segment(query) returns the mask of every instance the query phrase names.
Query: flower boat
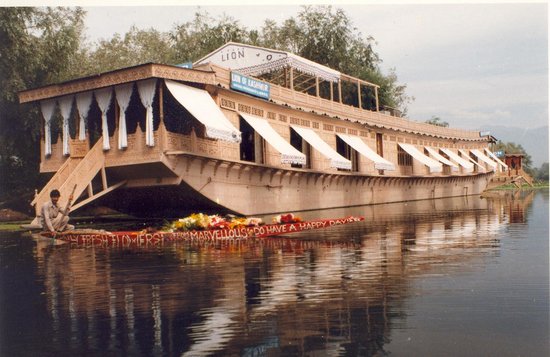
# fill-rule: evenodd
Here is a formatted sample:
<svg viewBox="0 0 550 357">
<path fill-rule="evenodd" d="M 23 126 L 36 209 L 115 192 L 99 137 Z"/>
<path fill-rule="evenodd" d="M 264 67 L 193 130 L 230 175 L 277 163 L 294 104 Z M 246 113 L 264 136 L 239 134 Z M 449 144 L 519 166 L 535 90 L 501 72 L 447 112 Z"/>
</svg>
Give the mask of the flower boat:
<svg viewBox="0 0 550 357">
<path fill-rule="evenodd" d="M 263 224 L 257 219 L 246 219 L 238 218 L 232 221 L 227 221 L 217 218 L 209 218 L 209 223 L 205 225 L 206 217 L 220 217 L 197 214 L 186 218 L 177 220 L 159 230 L 146 229 L 141 231 L 117 231 L 111 232 L 103 230 L 92 230 L 88 229 L 60 232 L 53 236 L 49 231 L 38 234 L 42 237 L 63 241 L 81 246 L 156 246 L 164 243 L 181 241 L 192 242 L 215 242 L 237 240 L 243 240 L 251 238 L 262 238 L 289 234 L 309 230 L 326 228 L 363 221 L 363 217 L 350 216 L 341 218 L 304 221 L 298 217 L 291 214 L 277 216 L 272 224 Z M 249 220 L 247 223 L 242 220 Z"/>
</svg>

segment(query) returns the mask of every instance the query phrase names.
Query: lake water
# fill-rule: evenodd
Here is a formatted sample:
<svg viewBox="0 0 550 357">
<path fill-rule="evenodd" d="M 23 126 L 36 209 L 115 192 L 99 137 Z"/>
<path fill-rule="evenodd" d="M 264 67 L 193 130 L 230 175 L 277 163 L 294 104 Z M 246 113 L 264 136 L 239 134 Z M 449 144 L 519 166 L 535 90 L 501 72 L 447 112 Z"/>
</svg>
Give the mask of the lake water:
<svg viewBox="0 0 550 357">
<path fill-rule="evenodd" d="M 34 240 L 27 234 L 0 233 L 1 298 L 0 303 L 0 356 L 9 356 L 304 356 L 549 356 L 549 191 L 519 192 L 493 193 L 489 198 L 472 197 L 360 207 L 304 213 L 303 218 L 335 218 L 351 214 L 364 216 L 366 221 L 287 237 L 218 244 L 173 244 L 160 247 L 132 249 L 122 248 L 73 247 Z"/>
</svg>

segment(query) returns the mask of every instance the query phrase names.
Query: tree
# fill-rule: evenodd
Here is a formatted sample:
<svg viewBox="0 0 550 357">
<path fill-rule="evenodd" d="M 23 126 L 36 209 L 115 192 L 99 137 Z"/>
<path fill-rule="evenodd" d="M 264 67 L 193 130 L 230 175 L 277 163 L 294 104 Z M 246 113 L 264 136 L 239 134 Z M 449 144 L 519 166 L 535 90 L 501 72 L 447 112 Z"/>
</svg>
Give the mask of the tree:
<svg viewBox="0 0 550 357">
<path fill-rule="evenodd" d="M 279 26 L 272 20 L 266 20 L 260 32 L 258 44 L 261 46 L 290 52 L 354 77 L 368 81 L 380 86 L 379 93 L 379 101 L 381 106 L 396 108 L 405 114 L 407 104 L 415 99 L 406 95 L 406 85 L 399 83 L 394 69 L 388 75 L 384 75 L 380 68 L 381 59 L 374 50 L 375 40 L 370 36 L 363 36 L 353 25 L 351 20 L 343 10 L 339 9 L 334 10 L 331 6 L 305 6 L 298 14 L 296 18 L 292 17 L 286 20 Z M 344 101 L 357 105 L 357 95 L 352 95 Z M 365 102 L 374 100 L 374 93 L 370 93 Z"/>
<path fill-rule="evenodd" d="M 82 58 L 81 72 L 80 75 L 101 73 L 112 70 L 150 62 L 168 64 L 173 64 L 177 61 L 175 55 L 173 48 L 174 44 L 168 33 L 164 33 L 153 29 L 141 30 L 133 25 L 128 32 L 123 36 L 117 33 L 109 40 L 103 39 L 98 42 L 95 50 L 91 51 L 84 51 L 80 54 Z"/>
<path fill-rule="evenodd" d="M 433 125 L 444 127 L 449 127 L 449 123 L 445 121 L 442 121 L 439 117 L 435 116 L 432 116 L 431 119 L 430 119 L 424 122 Z"/>
<path fill-rule="evenodd" d="M 225 15 L 217 20 L 213 18 L 206 12 L 197 12 L 193 21 L 178 25 L 171 31 L 169 35 L 173 44 L 174 57 L 181 61 L 194 61 L 199 59 L 230 41 L 248 43 L 248 33 L 245 27 L 242 26 L 239 21 Z"/>
<path fill-rule="evenodd" d="M 547 162 L 542 164 L 540 168 L 536 169 L 535 168 L 535 173 L 534 178 L 538 181 L 549 183 L 549 163 Z"/>
<path fill-rule="evenodd" d="M 0 85 L 1 89 L 0 98 L 0 197 L 29 188 L 37 187 L 38 177 L 40 116 L 37 106 L 19 105 L 17 93 L 22 90 L 61 81 L 71 77 L 80 43 L 83 26 L 84 11 L 79 8 L 51 8 L 1 7 L 0 12 Z"/>
</svg>

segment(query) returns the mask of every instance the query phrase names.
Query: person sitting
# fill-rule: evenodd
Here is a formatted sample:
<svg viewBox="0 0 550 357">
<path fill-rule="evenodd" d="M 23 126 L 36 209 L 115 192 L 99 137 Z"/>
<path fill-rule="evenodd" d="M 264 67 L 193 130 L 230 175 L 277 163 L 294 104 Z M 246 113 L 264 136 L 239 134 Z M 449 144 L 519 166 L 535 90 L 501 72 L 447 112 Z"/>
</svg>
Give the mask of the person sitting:
<svg viewBox="0 0 550 357">
<path fill-rule="evenodd" d="M 60 197 L 60 193 L 56 188 L 50 192 L 51 201 L 44 203 L 41 209 L 41 224 L 44 231 L 50 231 L 54 236 L 56 232 L 67 230 L 73 230 L 74 226 L 68 224 L 69 218 L 68 214 L 70 210 L 68 206 L 64 209 L 58 206 L 58 202 Z"/>
</svg>

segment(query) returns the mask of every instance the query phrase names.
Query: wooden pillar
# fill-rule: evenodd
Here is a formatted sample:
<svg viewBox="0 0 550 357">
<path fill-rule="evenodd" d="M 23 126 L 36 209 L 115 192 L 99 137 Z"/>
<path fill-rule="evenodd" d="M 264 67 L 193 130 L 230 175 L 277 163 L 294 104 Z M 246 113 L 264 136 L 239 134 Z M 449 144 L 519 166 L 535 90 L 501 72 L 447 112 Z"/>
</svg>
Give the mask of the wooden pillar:
<svg viewBox="0 0 550 357">
<path fill-rule="evenodd" d="M 334 84 L 333 82 L 329 82 L 330 84 L 330 97 L 331 103 L 334 99 L 333 94 L 333 84 Z"/>
<path fill-rule="evenodd" d="M 338 85 L 339 101 L 341 105 L 342 103 L 342 92 L 341 79 L 339 79 L 338 81 Z"/>
<path fill-rule="evenodd" d="M 294 76 L 293 69 L 294 68 L 290 67 L 290 89 L 294 90 Z"/>
<path fill-rule="evenodd" d="M 164 119 L 163 93 L 163 87 L 162 82 L 159 87 L 159 121 L 158 136 L 159 142 L 158 144 L 161 149 L 162 150 L 166 149 L 165 144 L 167 141 L 165 138 L 166 133 Z"/>
<path fill-rule="evenodd" d="M 315 77 L 316 91 L 316 96 L 319 97 L 319 77 L 317 76 Z"/>
<path fill-rule="evenodd" d="M 375 92 L 375 97 L 376 107 L 376 111 L 379 112 L 379 104 L 378 91 L 378 87 L 375 86 L 374 88 Z"/>
<path fill-rule="evenodd" d="M 358 98 L 358 106 L 361 110 L 362 108 L 361 91 L 361 87 L 359 79 L 357 82 Z"/>
</svg>

